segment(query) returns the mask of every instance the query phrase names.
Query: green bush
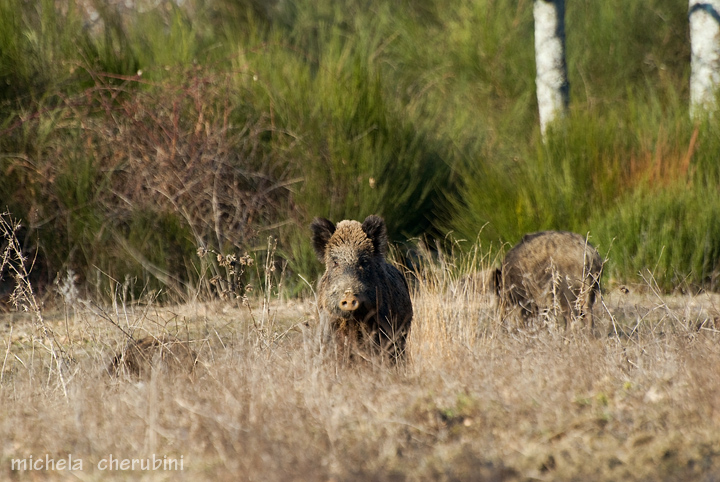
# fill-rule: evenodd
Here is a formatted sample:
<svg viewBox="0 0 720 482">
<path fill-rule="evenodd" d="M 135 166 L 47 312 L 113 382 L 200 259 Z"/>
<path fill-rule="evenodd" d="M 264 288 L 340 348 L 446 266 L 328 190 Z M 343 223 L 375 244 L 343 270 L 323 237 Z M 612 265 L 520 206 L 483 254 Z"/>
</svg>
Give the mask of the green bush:
<svg viewBox="0 0 720 482">
<path fill-rule="evenodd" d="M 717 290 L 720 279 L 720 225 L 716 222 L 720 214 L 720 199 L 717 195 L 717 188 L 694 187 L 684 183 L 654 192 L 643 190 L 628 196 L 607 212 L 592 221 L 593 230 L 600 244 L 608 253 L 609 262 L 607 268 L 609 278 L 615 280 L 636 281 L 643 278 L 648 281 L 654 279 L 661 289 L 695 290 L 702 288 Z"/>
<path fill-rule="evenodd" d="M 714 120 L 694 126 L 687 117 L 689 56 L 686 5 L 665 0 L 633 4 L 584 0 L 567 6 L 567 48 L 572 103 L 568 118 L 554 125 L 544 143 L 539 133 L 535 95 L 532 2 L 478 0 L 384 2 L 369 0 L 275 2 L 216 0 L 189 0 L 180 7 L 168 0 L 147 11 L 135 13 L 99 6 L 99 21 L 91 22 L 75 2 L 0 2 L 0 202 L 25 223 L 24 242 L 48 282 L 69 267 L 89 281 L 136 279 L 140 290 L 164 288 L 185 297 L 208 280 L 195 251 L 200 246 L 222 254 L 266 256 L 271 235 L 287 272 L 286 290 L 297 292 L 322 269 L 309 247 L 307 226 L 314 216 L 362 219 L 373 212 L 385 216 L 393 241 L 448 234 L 494 247 L 516 242 L 526 231 L 564 229 L 590 234 L 603 253 L 610 251 L 608 270 L 616 279 L 630 279 L 649 267 L 665 289 L 678 285 L 716 287 L 717 241 L 712 222 L 716 205 L 705 201 L 720 185 L 720 129 Z M 252 276 L 261 276 L 262 262 Z"/>
</svg>

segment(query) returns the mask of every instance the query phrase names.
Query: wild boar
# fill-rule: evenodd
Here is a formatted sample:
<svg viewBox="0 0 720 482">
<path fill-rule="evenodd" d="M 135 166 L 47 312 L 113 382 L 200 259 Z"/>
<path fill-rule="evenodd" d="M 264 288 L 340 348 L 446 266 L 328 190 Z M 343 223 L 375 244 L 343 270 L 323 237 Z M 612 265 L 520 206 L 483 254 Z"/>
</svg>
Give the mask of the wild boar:
<svg viewBox="0 0 720 482">
<path fill-rule="evenodd" d="M 139 340 L 132 340 L 126 344 L 120 352 L 116 354 L 108 366 L 108 370 L 111 375 L 118 376 L 125 374 L 138 377 L 148 377 L 154 367 L 161 367 L 193 373 L 197 360 L 197 354 L 189 347 L 189 342 L 180 340 L 169 336 L 147 336 Z"/>
<path fill-rule="evenodd" d="M 601 257 L 595 248 L 581 235 L 569 232 L 553 231 L 545 231 L 525 235 L 522 240 L 506 254 L 501 266 L 495 273 L 495 285 L 500 305 L 500 318 L 505 321 L 509 313 L 519 307 L 524 320 L 542 313 L 553 312 L 558 306 L 560 310 L 558 319 L 564 318 L 566 330 L 573 321 L 585 319 L 591 333 L 593 329 L 592 307 L 599 292 L 603 265 Z"/>
<path fill-rule="evenodd" d="M 334 333 L 341 344 L 353 346 L 361 340 L 388 354 L 395 360 L 404 354 L 413 315 L 413 310 L 407 282 L 400 271 L 386 261 L 388 242 L 386 225 L 383 219 L 375 215 L 370 215 L 362 223 L 352 220 L 343 220 L 336 225 L 324 218 L 316 218 L 311 225 L 313 248 L 319 260 L 325 264 L 325 271 L 318 283 L 318 307 L 321 325 Z"/>
</svg>

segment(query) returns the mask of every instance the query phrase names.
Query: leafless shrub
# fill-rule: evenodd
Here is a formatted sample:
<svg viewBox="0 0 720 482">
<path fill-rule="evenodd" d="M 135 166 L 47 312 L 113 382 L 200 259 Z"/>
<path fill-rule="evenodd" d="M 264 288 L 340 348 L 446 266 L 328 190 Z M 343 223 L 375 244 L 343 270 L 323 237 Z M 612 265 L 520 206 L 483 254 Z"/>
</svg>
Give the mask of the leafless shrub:
<svg viewBox="0 0 720 482">
<path fill-rule="evenodd" d="M 42 227 L 42 232 L 66 233 L 69 246 L 53 241 L 42 244 L 41 259 L 50 272 L 65 271 L 62 261 L 88 281 L 87 266 L 99 266 L 108 276 L 120 279 L 138 265 L 144 274 L 159 280 L 165 288 L 185 299 L 195 292 L 198 272 L 190 257 L 191 246 L 216 246 L 219 252 L 247 252 L 253 248 L 261 229 L 283 217 L 289 201 L 288 187 L 299 181 L 291 177 L 287 159 L 281 159 L 263 144 L 263 138 L 275 132 L 269 116 L 245 111 L 234 82 L 243 72 L 215 73 L 209 70 L 192 68 L 183 74 L 184 83 L 146 81 L 140 72 L 135 76 L 119 76 L 88 71 L 95 84 L 80 95 L 64 99 L 53 112 L 38 113 L 10 126 L 3 135 L 22 129 L 32 132 L 40 130 L 47 117 L 57 120 L 55 126 L 18 169 L 26 169 L 37 200 L 27 212 L 29 236 Z M 93 224 L 100 212 L 104 220 L 100 226 Z"/>
<path fill-rule="evenodd" d="M 100 135 L 110 135 L 113 142 L 105 145 L 109 149 L 123 146 L 120 153 L 115 152 L 113 157 L 124 164 L 115 184 L 117 198 L 130 200 L 136 208 L 152 205 L 183 214 L 198 240 L 211 239 L 220 247 L 241 246 L 254 237 L 255 221 L 269 218 L 277 208 L 286 183 L 282 176 L 281 166 L 275 166 L 262 150 L 259 136 L 270 127 L 263 118 L 240 125 L 233 124 L 236 117 L 229 102 L 231 77 L 204 75 L 198 72 L 184 85 L 172 88 L 166 86 L 115 104 L 109 96 L 100 96 L 98 100 L 121 116 L 105 117 L 106 125 L 98 126 Z"/>
</svg>

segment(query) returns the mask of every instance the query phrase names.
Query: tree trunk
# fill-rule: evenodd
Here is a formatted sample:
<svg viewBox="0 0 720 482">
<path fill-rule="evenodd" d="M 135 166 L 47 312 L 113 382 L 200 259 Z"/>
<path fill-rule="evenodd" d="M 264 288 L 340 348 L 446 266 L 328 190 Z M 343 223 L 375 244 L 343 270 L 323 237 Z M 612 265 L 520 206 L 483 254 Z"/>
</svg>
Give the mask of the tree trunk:
<svg viewBox="0 0 720 482">
<path fill-rule="evenodd" d="M 703 112 L 713 112 L 716 108 L 716 97 L 720 81 L 720 0 L 689 0 L 689 15 L 691 50 L 690 105 L 690 114 L 693 119 Z"/>
<path fill-rule="evenodd" d="M 541 132 L 544 138 L 547 127 L 556 117 L 565 115 L 569 101 L 569 87 L 565 54 L 564 0 L 535 0 L 534 5 L 536 72 L 537 95 Z"/>
</svg>

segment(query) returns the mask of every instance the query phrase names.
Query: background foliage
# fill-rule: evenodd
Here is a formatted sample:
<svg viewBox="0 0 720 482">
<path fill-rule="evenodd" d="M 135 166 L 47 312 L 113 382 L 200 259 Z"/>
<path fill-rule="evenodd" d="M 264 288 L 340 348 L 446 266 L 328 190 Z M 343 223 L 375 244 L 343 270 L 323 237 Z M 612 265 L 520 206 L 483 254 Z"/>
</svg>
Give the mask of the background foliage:
<svg viewBox="0 0 720 482">
<path fill-rule="evenodd" d="M 638 3 L 577 1 L 567 7 L 567 43 L 571 98 L 570 117 L 554 128 L 546 144 L 540 140 L 535 99 L 532 0 L 278 1 L 185 0 L 180 7 L 169 1 L 131 12 L 106 1 L 0 0 L 0 205 L 22 220 L 24 248 L 35 261 L 34 276 L 45 285 L 70 268 L 99 293 L 115 281 L 133 279 L 137 290 L 162 288 L 180 297 L 206 288 L 213 271 L 196 254 L 197 248 L 262 257 L 273 248 L 284 258 L 285 288 L 295 293 L 321 269 L 309 247 L 307 226 L 314 216 L 361 219 L 374 212 L 385 216 L 395 242 L 419 236 L 445 236 L 450 230 L 470 248 L 478 239 L 488 246 L 516 242 L 525 232 L 559 228 L 588 234 L 608 260 L 610 280 L 631 281 L 649 269 L 664 289 L 717 288 L 720 253 L 720 175 L 720 130 L 717 119 L 693 124 L 688 115 L 689 47 L 686 4 L 668 0 Z"/>
</svg>

